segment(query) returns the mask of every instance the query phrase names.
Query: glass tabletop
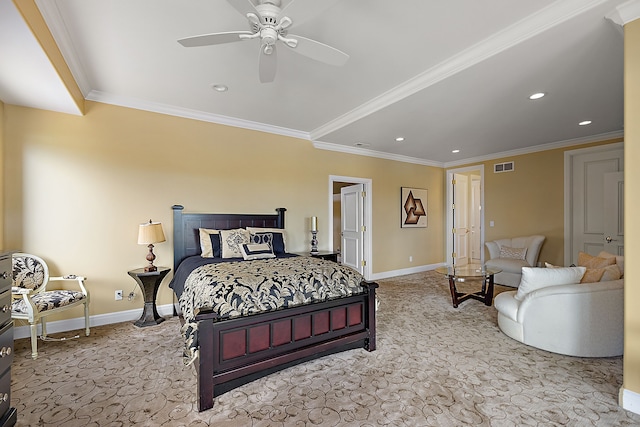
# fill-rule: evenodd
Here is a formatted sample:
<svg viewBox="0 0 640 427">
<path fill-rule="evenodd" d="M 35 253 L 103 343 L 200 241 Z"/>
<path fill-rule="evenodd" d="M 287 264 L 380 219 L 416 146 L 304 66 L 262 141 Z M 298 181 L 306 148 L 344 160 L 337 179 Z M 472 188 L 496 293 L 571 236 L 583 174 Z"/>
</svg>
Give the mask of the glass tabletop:
<svg viewBox="0 0 640 427">
<path fill-rule="evenodd" d="M 501 269 L 492 267 L 487 267 L 483 265 L 475 264 L 468 264 L 463 266 L 445 266 L 439 267 L 435 269 L 436 272 L 447 276 L 459 277 L 485 277 L 499 273 L 502 271 Z"/>
</svg>

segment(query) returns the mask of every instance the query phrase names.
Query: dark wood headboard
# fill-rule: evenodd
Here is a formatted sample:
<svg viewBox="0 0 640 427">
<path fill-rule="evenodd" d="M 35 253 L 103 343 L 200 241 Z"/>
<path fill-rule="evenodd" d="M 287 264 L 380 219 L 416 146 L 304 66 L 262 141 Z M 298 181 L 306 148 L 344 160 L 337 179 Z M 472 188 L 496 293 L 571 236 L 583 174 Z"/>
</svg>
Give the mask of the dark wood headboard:
<svg viewBox="0 0 640 427">
<path fill-rule="evenodd" d="M 222 230 L 239 228 L 252 227 L 281 228 L 284 229 L 285 225 L 285 214 L 286 208 L 276 208 L 276 214 L 225 214 L 203 213 L 183 213 L 184 207 L 181 205 L 172 206 L 173 216 L 174 274 L 179 264 L 186 258 L 200 253 L 199 234 L 199 228 L 205 228 Z"/>
</svg>

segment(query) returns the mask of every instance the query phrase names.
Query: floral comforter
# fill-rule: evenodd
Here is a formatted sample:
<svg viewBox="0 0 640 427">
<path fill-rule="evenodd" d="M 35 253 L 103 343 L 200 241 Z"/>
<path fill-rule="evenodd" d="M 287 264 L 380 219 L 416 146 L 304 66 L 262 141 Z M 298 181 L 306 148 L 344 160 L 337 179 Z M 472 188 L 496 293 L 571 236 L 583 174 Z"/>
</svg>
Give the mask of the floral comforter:
<svg viewBox="0 0 640 427">
<path fill-rule="evenodd" d="M 213 263 L 198 267 L 187 277 L 179 302 L 185 322 L 181 330 L 185 337 L 185 364 L 191 364 L 198 354 L 198 345 L 196 315 L 200 309 L 211 309 L 222 318 L 230 318 L 248 315 L 325 300 L 363 293 L 364 289 L 360 284 L 363 278 L 359 273 L 352 269 L 333 262 L 317 258 L 300 256 L 296 257 Z"/>
</svg>

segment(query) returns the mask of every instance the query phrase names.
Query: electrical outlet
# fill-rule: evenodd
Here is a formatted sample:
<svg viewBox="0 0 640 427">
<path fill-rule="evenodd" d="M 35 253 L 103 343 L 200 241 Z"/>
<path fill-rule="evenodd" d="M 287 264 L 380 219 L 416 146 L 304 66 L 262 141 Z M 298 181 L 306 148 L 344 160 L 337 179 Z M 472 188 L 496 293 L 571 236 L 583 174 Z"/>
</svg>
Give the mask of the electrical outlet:
<svg viewBox="0 0 640 427">
<path fill-rule="evenodd" d="M 413 261 L 413 257 L 411 256 L 409 256 L 409 262 L 412 262 Z"/>
<path fill-rule="evenodd" d="M 122 300 L 123 298 L 123 291 L 121 290 L 116 290 L 115 293 L 115 300 Z"/>
</svg>

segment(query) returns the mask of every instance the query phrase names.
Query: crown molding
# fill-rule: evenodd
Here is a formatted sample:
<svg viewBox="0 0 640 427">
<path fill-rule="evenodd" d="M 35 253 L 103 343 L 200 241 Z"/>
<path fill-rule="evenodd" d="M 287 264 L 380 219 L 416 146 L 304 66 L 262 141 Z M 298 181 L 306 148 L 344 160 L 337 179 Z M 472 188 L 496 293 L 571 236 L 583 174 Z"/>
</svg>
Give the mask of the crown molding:
<svg viewBox="0 0 640 427">
<path fill-rule="evenodd" d="M 337 144 L 318 141 L 313 141 L 313 146 L 318 149 L 370 157 L 415 164 L 438 167 L 444 167 L 444 163 L 424 159 L 401 155 L 354 147 Z"/>
<path fill-rule="evenodd" d="M 488 155 L 464 159 L 453 162 L 438 162 L 430 160 L 359 148 L 324 142 L 313 142 L 313 146 L 318 149 L 326 150 L 344 153 L 377 158 L 427 166 L 438 167 L 443 169 L 498 159 L 508 157 L 523 155 L 544 151 L 569 147 L 623 137 L 625 133 L 621 130 L 579 138 L 572 139 L 545 144 L 519 149 L 493 153 Z"/>
<path fill-rule="evenodd" d="M 529 154 L 544 151 L 570 147 L 583 144 L 604 141 L 610 139 L 620 138 L 624 137 L 624 132 L 621 130 L 601 134 L 544 144 L 529 147 L 520 149 L 510 150 L 458 161 L 444 163 L 444 167 L 448 168 L 457 166 L 503 158 Z"/>
<path fill-rule="evenodd" d="M 614 10 L 604 17 L 618 25 L 623 27 L 625 25 L 630 22 L 640 19 L 640 0 L 631 0 L 617 6 Z"/>
<path fill-rule="evenodd" d="M 87 96 L 87 100 L 152 112 L 162 114 L 197 120 L 207 122 L 274 134 L 306 140 L 309 140 L 309 133 L 301 131 L 231 117 L 184 108 L 127 97 L 120 96 L 98 91 L 91 91 Z"/>
</svg>

